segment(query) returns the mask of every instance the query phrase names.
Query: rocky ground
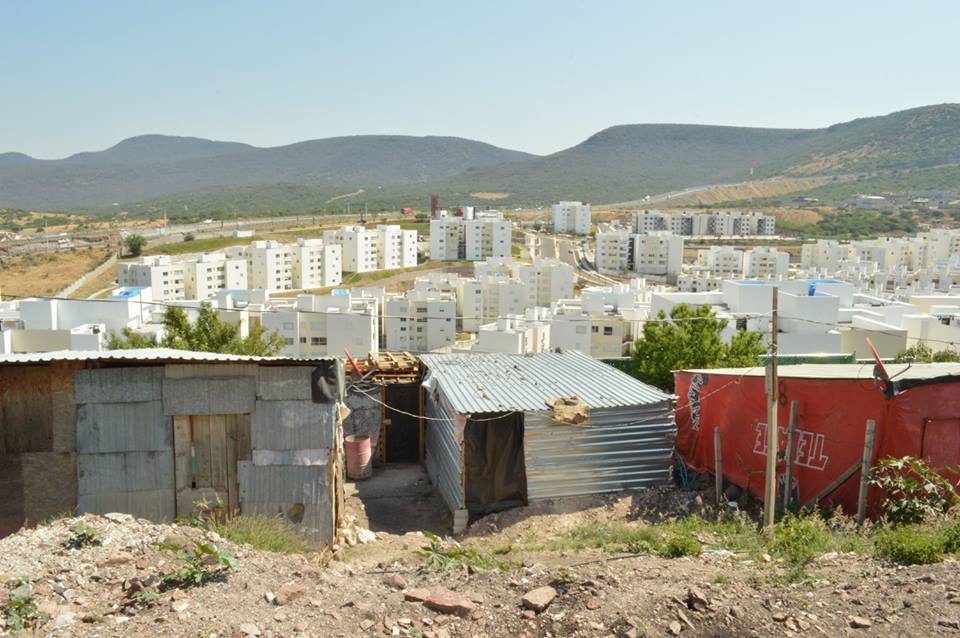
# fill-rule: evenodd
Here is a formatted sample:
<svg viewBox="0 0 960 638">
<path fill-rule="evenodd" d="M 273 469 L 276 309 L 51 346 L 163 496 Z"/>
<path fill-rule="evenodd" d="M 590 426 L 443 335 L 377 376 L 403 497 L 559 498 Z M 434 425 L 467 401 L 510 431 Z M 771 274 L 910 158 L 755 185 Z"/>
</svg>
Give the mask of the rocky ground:
<svg viewBox="0 0 960 638">
<path fill-rule="evenodd" d="M 833 553 L 816 558 L 803 582 L 790 582 L 785 565 L 775 559 L 748 560 L 731 552 L 707 549 L 701 556 L 669 559 L 655 556 L 625 557 L 599 551 L 496 549 L 532 537 L 550 537 L 571 526 L 630 520 L 654 514 L 648 497 L 632 495 L 543 503 L 480 519 L 461 538 L 462 545 L 502 562 L 502 569 L 437 571 L 419 551 L 430 539 L 416 531 L 400 535 L 380 533 L 372 542 L 304 556 L 275 554 L 235 545 L 199 528 L 175 525 L 158 525 L 119 514 L 59 520 L 0 540 L 0 581 L 29 578 L 16 584 L 16 595 L 31 598 L 49 619 L 35 633 L 58 636 L 416 636 L 440 638 L 616 636 L 934 636 L 960 633 L 960 577 L 954 559 L 931 566 L 901 567 L 854 555 Z M 156 577 L 183 565 L 173 552 L 158 548 L 156 542 L 189 547 L 194 539 L 216 543 L 236 555 L 237 569 L 199 587 L 166 589 L 154 600 L 137 600 L 136 591 L 158 587 Z M 656 500 L 658 516 L 690 510 L 690 495 L 677 494 Z M 75 548 L 77 520 L 94 529 L 101 543 Z"/>
</svg>

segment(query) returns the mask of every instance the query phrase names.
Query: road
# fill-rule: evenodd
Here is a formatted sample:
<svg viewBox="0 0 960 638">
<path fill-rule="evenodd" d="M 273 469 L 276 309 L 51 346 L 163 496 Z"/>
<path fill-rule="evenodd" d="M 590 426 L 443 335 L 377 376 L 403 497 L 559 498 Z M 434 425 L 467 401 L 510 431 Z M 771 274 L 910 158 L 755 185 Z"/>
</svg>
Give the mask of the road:
<svg viewBox="0 0 960 638">
<path fill-rule="evenodd" d="M 566 237 L 546 234 L 538 234 L 540 241 L 540 248 L 539 253 L 541 257 L 558 259 L 574 267 L 582 279 L 588 283 L 603 286 L 620 283 L 616 280 L 596 272 L 595 266 L 580 247 L 580 241 Z"/>
</svg>

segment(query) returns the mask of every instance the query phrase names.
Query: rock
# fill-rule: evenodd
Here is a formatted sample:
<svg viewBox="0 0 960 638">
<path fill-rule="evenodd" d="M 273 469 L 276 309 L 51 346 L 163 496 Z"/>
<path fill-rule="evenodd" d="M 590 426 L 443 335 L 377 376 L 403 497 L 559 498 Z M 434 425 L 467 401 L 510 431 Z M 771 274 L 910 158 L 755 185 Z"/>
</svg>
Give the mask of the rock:
<svg viewBox="0 0 960 638">
<path fill-rule="evenodd" d="M 547 609 L 556 597 L 557 593 L 553 587 L 547 586 L 543 586 L 527 592 L 522 598 L 522 602 L 525 607 L 539 613 Z"/>
<path fill-rule="evenodd" d="M 772 615 L 772 619 L 776 622 L 784 622 L 788 619 L 788 614 L 781 612 L 777 612 Z"/>
<path fill-rule="evenodd" d="M 375 533 L 368 529 L 362 528 L 358 528 L 356 536 L 358 542 L 362 544 L 366 544 L 375 541 L 377 538 Z"/>
<path fill-rule="evenodd" d="M 135 519 L 132 515 L 121 513 L 108 513 L 103 515 L 104 518 L 112 522 L 120 524 L 131 522 Z"/>
<path fill-rule="evenodd" d="M 261 632 L 259 628 L 255 624 L 251 623 L 241 623 L 238 628 L 240 632 L 244 635 L 249 636 L 260 636 Z"/>
<path fill-rule="evenodd" d="M 688 626 L 691 630 L 696 629 L 692 623 L 689 619 L 683 612 L 682 610 L 678 609 L 676 613 L 678 620 L 681 621 L 684 625 Z"/>
<path fill-rule="evenodd" d="M 33 586 L 28 582 L 24 582 L 13 589 L 9 591 L 9 599 L 28 599 L 32 597 L 34 592 Z"/>
<path fill-rule="evenodd" d="M 682 625 L 677 621 L 671 621 L 668 626 L 668 633 L 673 636 L 679 636 L 682 631 Z"/>
<path fill-rule="evenodd" d="M 122 551 L 118 551 L 99 563 L 100 566 L 116 566 L 128 563 L 134 561 L 133 555 L 128 552 Z"/>
<path fill-rule="evenodd" d="M 171 595 L 171 600 L 175 601 L 182 600 L 187 598 L 187 593 L 180 589 L 175 589 Z"/>
<path fill-rule="evenodd" d="M 469 617 L 476 608 L 476 605 L 467 597 L 443 587 L 438 587 L 432 591 L 427 599 L 423 603 L 426 607 L 434 611 L 446 614 L 451 614 L 463 617 Z"/>
<path fill-rule="evenodd" d="M 430 596 L 430 591 L 422 588 L 413 588 L 404 590 L 404 598 L 406 601 L 417 602 L 425 602 Z"/>
<path fill-rule="evenodd" d="M 276 599 L 276 595 L 272 592 L 268 591 L 264 593 L 264 597 L 265 601 L 269 604 L 274 604 Z"/>
<path fill-rule="evenodd" d="M 398 574 L 388 574 L 382 580 L 383 584 L 389 587 L 399 590 L 406 590 L 408 585 L 404 578 Z"/>
<path fill-rule="evenodd" d="M 937 619 L 937 625 L 954 629 L 960 629 L 960 620 L 954 619 L 942 618 Z"/>
<path fill-rule="evenodd" d="M 53 622 L 51 629 L 57 629 L 72 626 L 76 621 L 75 613 L 67 612 L 57 616 Z"/>
<path fill-rule="evenodd" d="M 188 601 L 184 600 L 179 600 L 171 604 L 171 610 L 176 613 L 180 613 L 188 609 L 190 605 Z"/>
<path fill-rule="evenodd" d="M 520 614 L 523 618 L 528 620 L 532 620 L 536 618 L 536 612 L 530 609 L 526 609 Z"/>
<path fill-rule="evenodd" d="M 289 582 L 282 585 L 276 593 L 275 604 L 279 606 L 287 605 L 294 600 L 304 595 L 305 591 L 305 587 L 301 584 L 293 582 Z"/>
<path fill-rule="evenodd" d="M 370 629 L 375 624 L 373 620 L 369 619 L 365 619 L 359 623 L 360 630 L 366 631 Z"/>
<path fill-rule="evenodd" d="M 596 597 L 591 597 L 586 603 L 586 608 L 590 610 L 596 610 L 601 608 L 602 604 L 602 600 Z"/>
<path fill-rule="evenodd" d="M 743 611 L 737 606 L 731 606 L 729 610 L 730 616 L 737 618 L 742 617 Z"/>
<path fill-rule="evenodd" d="M 868 619 L 864 617 L 860 616 L 850 616 L 848 620 L 849 620 L 849 625 L 853 628 L 869 628 L 872 626 L 872 622 Z"/>
<path fill-rule="evenodd" d="M 702 591 L 694 587 L 690 587 L 687 593 L 686 604 L 688 609 L 699 612 L 707 609 L 709 605 L 709 601 Z"/>
<path fill-rule="evenodd" d="M 760 555 L 760 560 L 765 563 L 769 563 L 772 562 L 772 558 L 769 554 L 765 553 L 764 553 Z"/>
</svg>

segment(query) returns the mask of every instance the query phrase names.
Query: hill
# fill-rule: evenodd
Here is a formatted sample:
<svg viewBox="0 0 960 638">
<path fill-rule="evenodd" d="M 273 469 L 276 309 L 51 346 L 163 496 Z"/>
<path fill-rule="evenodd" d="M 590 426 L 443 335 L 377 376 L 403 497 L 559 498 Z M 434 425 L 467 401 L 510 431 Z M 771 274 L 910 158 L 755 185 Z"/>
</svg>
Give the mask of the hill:
<svg viewBox="0 0 960 638">
<path fill-rule="evenodd" d="M 0 205 L 36 209 L 88 209 L 185 192 L 204 191 L 287 182 L 320 186 L 410 184 L 445 178 L 473 167 L 506 162 L 532 156 L 479 142 L 453 137 L 420 137 L 375 135 L 328 138 L 269 148 L 191 138 L 150 135 L 128 139 L 105 151 L 78 154 L 61 160 L 40 160 L 8 154 L 0 164 Z"/>
<path fill-rule="evenodd" d="M 541 157 L 454 137 L 357 136 L 324 139 L 271 148 L 190 138 L 151 136 L 134 137 L 102 152 L 79 154 L 63 160 L 43 161 L 16 154 L 0 155 L 0 207 L 85 209 L 108 207 L 115 201 L 141 213 L 184 214 L 184 210 L 214 214 L 246 214 L 340 209 L 350 200 L 376 207 L 425 206 L 430 193 L 439 194 L 446 205 L 465 204 L 491 205 L 484 193 L 497 193 L 496 206 L 543 205 L 559 199 L 578 199 L 600 203 L 632 201 L 648 195 L 710 184 L 728 184 L 779 176 L 804 178 L 843 175 L 849 178 L 916 170 L 912 179 L 922 189 L 926 169 L 960 163 L 960 104 L 943 104 L 907 110 L 884 116 L 863 118 L 821 129 L 778 129 L 676 124 L 636 124 L 611 127 L 568 149 Z"/>
</svg>

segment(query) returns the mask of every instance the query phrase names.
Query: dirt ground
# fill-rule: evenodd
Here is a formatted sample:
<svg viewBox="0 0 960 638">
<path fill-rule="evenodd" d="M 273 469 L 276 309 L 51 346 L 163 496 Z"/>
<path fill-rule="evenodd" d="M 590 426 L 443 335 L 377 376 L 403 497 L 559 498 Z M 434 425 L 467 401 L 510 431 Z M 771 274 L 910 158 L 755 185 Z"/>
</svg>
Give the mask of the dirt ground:
<svg viewBox="0 0 960 638">
<path fill-rule="evenodd" d="M 67 547 L 75 519 L 63 519 L 0 540 L 0 582 L 28 576 L 33 600 L 50 618 L 37 633 L 56 636 L 412 636 L 426 638 L 548 637 L 735 636 L 954 636 L 960 626 L 960 579 L 955 560 L 928 566 L 903 567 L 849 554 L 833 553 L 817 557 L 805 582 L 790 582 L 780 560 L 754 561 L 734 553 L 710 549 L 709 539 L 703 539 L 705 551 L 698 557 L 625 556 L 598 551 L 506 551 L 495 549 L 523 539 L 550 539 L 573 527 L 678 515 L 702 508 L 698 493 L 669 490 L 544 502 L 479 519 L 460 539 L 463 549 L 483 551 L 503 561 L 498 568 L 440 571 L 430 567 L 429 539 L 418 531 L 378 532 L 374 541 L 310 555 L 275 554 L 237 545 L 195 527 L 158 525 L 124 515 L 86 516 L 81 519 L 97 531 L 103 544 L 76 549 Z M 162 591 L 156 600 L 136 603 L 131 592 L 181 565 L 174 555 L 153 545 L 157 541 L 184 544 L 203 538 L 235 553 L 237 569 L 199 587 Z M 385 503 L 391 491 L 425 494 L 413 473 L 401 470 L 364 485 L 369 523 L 402 531 L 417 528 L 418 513 L 398 503 Z M 536 612 L 533 590 L 549 586 L 546 607 Z M 371 504 L 379 501 L 378 512 L 370 518 Z M 387 520 L 378 523 L 377 516 L 391 512 Z"/>
<path fill-rule="evenodd" d="M 53 253 L 36 253 L 7 257 L 0 257 L 0 294 L 13 296 L 46 295 L 54 295 L 77 279 L 103 262 L 112 252 L 112 248 L 100 247 L 98 248 L 85 248 L 67 249 Z"/>
</svg>

